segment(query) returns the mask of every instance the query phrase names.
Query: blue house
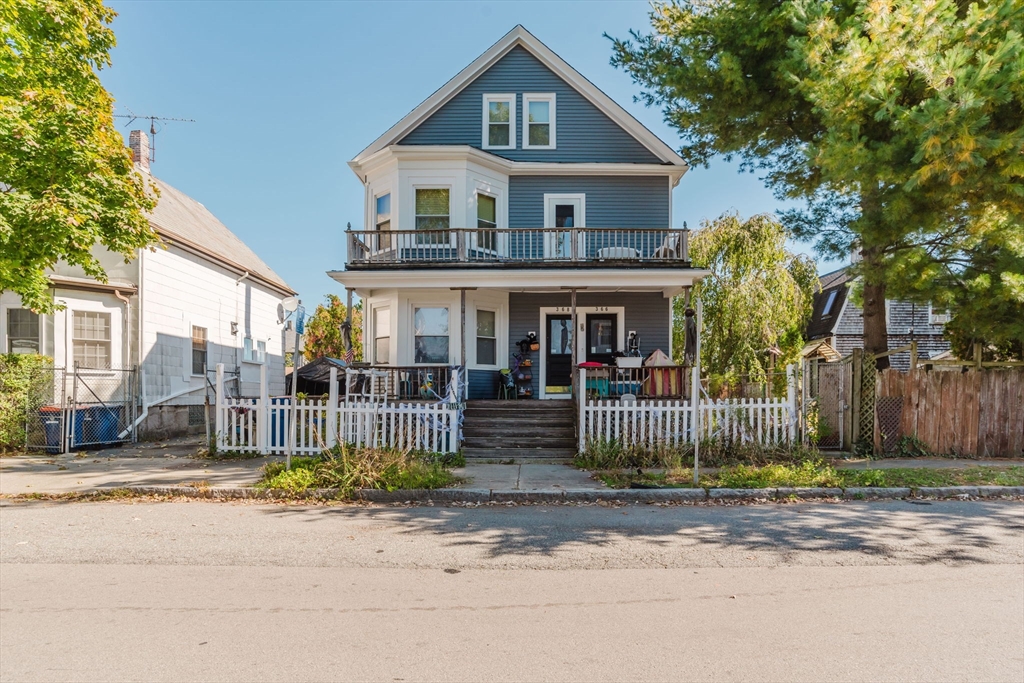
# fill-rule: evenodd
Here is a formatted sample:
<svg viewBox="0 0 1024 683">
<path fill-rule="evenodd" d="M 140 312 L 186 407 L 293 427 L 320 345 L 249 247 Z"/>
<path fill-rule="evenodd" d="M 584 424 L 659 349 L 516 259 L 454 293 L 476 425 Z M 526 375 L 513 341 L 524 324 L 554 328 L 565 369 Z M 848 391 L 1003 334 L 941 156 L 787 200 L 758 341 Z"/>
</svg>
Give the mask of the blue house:
<svg viewBox="0 0 1024 683">
<path fill-rule="evenodd" d="M 688 169 L 684 159 L 523 27 L 517 26 L 348 163 L 365 188 L 364 223 L 347 233 L 347 268 L 329 275 L 364 300 L 364 360 L 395 372 L 391 390 L 399 397 L 422 395 L 425 382 L 442 387 L 452 367 L 466 368 L 470 416 L 475 401 L 503 398 L 531 399 L 538 409 L 558 410 L 559 405 L 542 401 L 574 396 L 574 368 L 584 363 L 615 367 L 617 354 L 638 346 L 640 355 L 672 349 L 671 300 L 707 274 L 690 266 L 686 230 L 671 225 L 673 190 Z M 515 388 L 504 389 L 500 370 L 511 369 Z M 635 381 L 629 393 L 642 394 L 645 388 Z M 587 390 L 608 389 L 601 383 Z"/>
</svg>

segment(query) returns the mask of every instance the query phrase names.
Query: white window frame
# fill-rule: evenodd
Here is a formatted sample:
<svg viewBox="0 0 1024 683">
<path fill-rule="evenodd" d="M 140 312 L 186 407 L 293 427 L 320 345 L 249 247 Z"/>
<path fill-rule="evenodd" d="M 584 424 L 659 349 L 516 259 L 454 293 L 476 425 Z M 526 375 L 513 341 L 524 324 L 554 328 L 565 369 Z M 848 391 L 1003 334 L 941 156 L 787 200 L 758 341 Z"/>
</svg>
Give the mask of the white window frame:
<svg viewBox="0 0 1024 683">
<path fill-rule="evenodd" d="M 390 304 L 371 306 L 371 318 L 369 326 L 371 330 L 370 341 L 371 341 L 370 352 L 373 365 L 392 365 L 393 353 L 392 345 L 395 329 L 395 316 L 392 308 Z M 387 337 L 379 336 L 378 325 L 378 316 L 382 311 L 387 311 L 389 318 L 388 328 L 388 333 Z M 377 340 L 386 338 L 388 341 L 388 360 L 382 363 L 377 356 Z M 364 355 L 366 347 L 364 343 Z"/>
<path fill-rule="evenodd" d="M 243 338 L 243 362 L 259 365 L 264 364 L 266 359 L 266 344 L 264 340 L 258 340 L 250 335 Z M 260 350 L 260 344 L 263 344 L 263 351 Z M 246 348 L 246 342 L 250 342 L 248 348 Z"/>
<path fill-rule="evenodd" d="M 937 313 L 935 307 L 931 304 L 929 304 L 929 325 L 946 325 L 951 319 L 951 312 L 947 309 Z"/>
<path fill-rule="evenodd" d="M 523 93 L 522 139 L 522 149 L 549 150 L 556 149 L 556 93 Z M 529 102 L 549 102 L 549 145 L 531 145 L 529 141 Z"/>
<path fill-rule="evenodd" d="M 513 150 L 517 148 L 517 127 L 516 123 L 517 97 L 515 93 L 506 93 L 502 94 L 484 93 L 482 103 L 482 143 L 481 148 L 487 150 Z M 508 104 L 510 113 L 509 120 L 509 145 L 489 145 L 489 106 L 490 102 L 504 102 Z"/>
<path fill-rule="evenodd" d="M 452 319 L 453 305 L 449 302 L 423 301 L 410 301 L 408 313 L 409 317 L 409 333 L 408 338 L 409 352 L 412 366 L 421 366 L 428 367 L 445 366 L 449 367 L 455 364 L 453 360 L 455 355 L 453 346 Z M 416 362 L 416 340 L 415 317 L 416 309 L 431 308 L 446 309 L 448 313 L 448 360 L 444 363 L 436 363 L 430 362 L 426 363 Z M 439 335 L 425 335 L 429 336 L 441 336 Z"/>
<path fill-rule="evenodd" d="M 19 311 L 23 310 L 32 311 L 22 306 L 5 306 L 0 312 L 1 317 L 0 324 L 3 328 L 3 345 L 0 352 L 5 353 L 12 353 L 12 349 L 11 345 L 13 337 L 10 326 L 10 311 Z M 45 325 L 46 323 L 44 314 L 37 314 L 37 335 L 36 339 L 37 347 L 36 354 L 45 355 Z"/>
<path fill-rule="evenodd" d="M 107 355 L 107 367 L 96 368 L 86 365 L 80 365 L 83 369 L 109 370 L 114 367 L 114 331 L 115 317 L 110 311 L 100 310 L 94 310 L 87 308 L 77 308 L 72 311 L 70 318 L 71 327 L 70 331 L 71 341 L 71 352 L 70 356 L 73 363 L 76 362 L 75 343 L 80 341 L 85 342 L 97 343 L 106 345 Z M 75 336 L 75 327 L 74 318 L 78 313 L 102 316 L 107 316 L 108 326 L 108 337 L 106 340 L 98 339 L 91 339 L 79 338 Z"/>
<path fill-rule="evenodd" d="M 198 325 L 191 323 L 190 354 L 190 372 L 191 376 L 204 376 L 201 371 L 196 373 L 194 360 L 195 348 L 195 330 L 199 329 L 203 331 L 204 352 L 204 366 L 209 370 L 209 348 L 210 342 L 209 327 Z"/>
<path fill-rule="evenodd" d="M 499 341 L 501 333 L 500 316 L 500 312 L 497 306 L 480 305 L 475 308 L 474 320 L 473 351 L 473 366 L 485 369 L 499 369 Z M 493 339 L 494 345 L 494 364 L 486 364 L 481 362 L 478 357 L 478 347 L 477 343 L 480 338 L 487 339 Z M 482 311 L 494 314 L 494 337 L 479 337 L 479 313 Z"/>
</svg>

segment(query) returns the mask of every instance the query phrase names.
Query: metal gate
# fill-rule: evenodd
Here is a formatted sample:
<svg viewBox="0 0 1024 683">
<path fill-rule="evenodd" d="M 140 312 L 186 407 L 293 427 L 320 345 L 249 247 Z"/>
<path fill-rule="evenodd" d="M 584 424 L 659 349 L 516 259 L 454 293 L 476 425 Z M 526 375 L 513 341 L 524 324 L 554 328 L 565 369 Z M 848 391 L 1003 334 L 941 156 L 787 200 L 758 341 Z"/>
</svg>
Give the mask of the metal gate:
<svg viewBox="0 0 1024 683">
<path fill-rule="evenodd" d="M 849 399 L 851 365 L 847 360 L 836 362 L 825 362 L 821 360 L 807 361 L 805 372 L 808 401 L 805 402 L 805 423 L 814 442 L 820 449 L 842 449 L 846 446 L 850 428 L 847 424 Z"/>
<path fill-rule="evenodd" d="M 102 369 L 82 368 L 77 366 L 69 371 L 62 368 L 41 368 L 31 383 L 32 387 L 26 402 L 25 427 L 27 449 L 61 453 L 81 447 L 124 443 L 136 440 L 135 424 L 138 411 L 137 373 L 135 369 Z"/>
</svg>

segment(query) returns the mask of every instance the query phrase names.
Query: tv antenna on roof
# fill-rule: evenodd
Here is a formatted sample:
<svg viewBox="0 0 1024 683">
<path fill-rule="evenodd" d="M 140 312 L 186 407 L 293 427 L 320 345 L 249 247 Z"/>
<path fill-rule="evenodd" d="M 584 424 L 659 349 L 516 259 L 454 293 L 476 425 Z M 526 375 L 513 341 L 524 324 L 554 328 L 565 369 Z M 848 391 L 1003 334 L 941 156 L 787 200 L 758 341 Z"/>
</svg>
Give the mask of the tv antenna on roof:
<svg viewBox="0 0 1024 683">
<path fill-rule="evenodd" d="M 163 126 L 158 130 L 156 127 L 156 122 L 196 122 L 192 119 L 139 115 L 135 114 L 131 109 L 125 107 L 129 114 L 114 114 L 112 117 L 130 119 L 124 126 L 129 127 L 133 122 L 139 119 L 144 119 L 149 120 L 151 124 L 149 133 L 151 137 L 150 142 L 150 162 L 155 162 L 155 152 L 156 146 L 155 141 L 157 133 L 162 130 Z"/>
</svg>

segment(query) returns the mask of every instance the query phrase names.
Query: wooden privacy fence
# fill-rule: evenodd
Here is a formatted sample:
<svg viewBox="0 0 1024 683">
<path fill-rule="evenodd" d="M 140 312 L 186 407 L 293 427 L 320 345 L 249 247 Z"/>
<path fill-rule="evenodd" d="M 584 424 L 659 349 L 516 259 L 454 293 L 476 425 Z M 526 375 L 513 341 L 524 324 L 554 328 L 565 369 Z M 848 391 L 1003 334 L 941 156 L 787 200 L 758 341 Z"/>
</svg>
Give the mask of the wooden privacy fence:
<svg viewBox="0 0 1024 683">
<path fill-rule="evenodd" d="M 876 385 L 878 408 L 876 447 L 883 448 L 901 436 L 915 436 L 923 442 L 928 450 L 937 453 L 979 457 L 1021 457 L 1024 453 L 1024 367 L 993 368 L 959 371 L 914 369 L 906 374 L 890 368 L 879 373 Z M 891 433 L 898 424 L 898 434 Z M 886 401 L 889 397 L 902 400 Z"/>
<path fill-rule="evenodd" d="M 786 398 L 697 400 L 695 412 L 693 401 L 671 400 L 584 400 L 580 404 L 578 448 L 584 449 L 588 442 L 603 440 L 620 442 L 626 445 L 660 445 L 677 446 L 694 443 L 695 437 L 700 441 L 713 440 L 729 443 L 754 443 L 764 445 L 797 443 L 800 410 L 797 400 L 795 367 L 791 366 L 787 369 L 788 389 Z M 581 367 L 580 386 L 586 386 L 586 369 Z"/>
<path fill-rule="evenodd" d="M 222 365 L 218 365 L 215 412 L 216 450 L 266 454 L 315 455 L 340 443 L 371 447 L 392 447 L 402 450 L 418 450 L 439 453 L 456 453 L 459 449 L 460 406 L 452 403 L 394 403 L 367 401 L 347 401 L 337 395 L 336 371 L 332 370 L 331 394 L 328 399 L 309 399 L 292 401 L 291 397 L 271 398 L 266 395 L 265 366 L 261 368 L 261 398 L 229 398 L 224 394 Z"/>
</svg>

